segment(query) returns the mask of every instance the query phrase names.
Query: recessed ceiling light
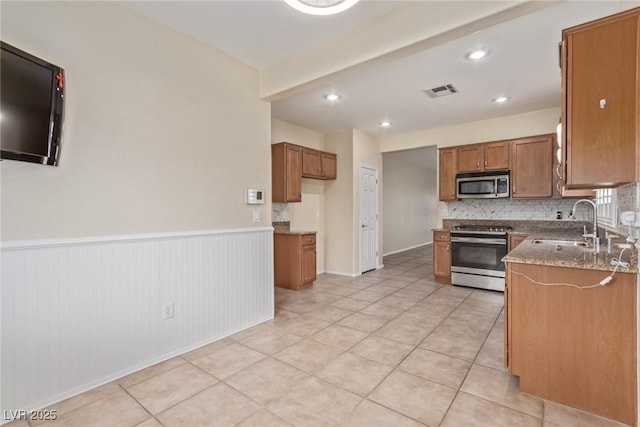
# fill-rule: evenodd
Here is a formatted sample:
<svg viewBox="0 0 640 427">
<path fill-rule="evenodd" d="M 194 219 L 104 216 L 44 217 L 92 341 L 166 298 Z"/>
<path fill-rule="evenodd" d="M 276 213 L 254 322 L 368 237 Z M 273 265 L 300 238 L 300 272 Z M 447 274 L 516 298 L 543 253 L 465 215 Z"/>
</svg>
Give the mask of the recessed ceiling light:
<svg viewBox="0 0 640 427">
<path fill-rule="evenodd" d="M 481 48 L 483 49 L 478 49 L 474 50 L 467 54 L 467 58 L 471 60 L 476 60 L 480 59 L 484 57 L 489 53 L 489 49 Z"/>
<path fill-rule="evenodd" d="M 339 95 L 335 93 L 325 94 L 324 98 L 329 101 L 337 101 L 339 98 L 340 100 L 340 95 Z"/>
<path fill-rule="evenodd" d="M 308 14 L 317 15 L 329 15 L 339 13 L 348 9 L 357 3 L 359 0 L 284 0 L 287 4 L 297 10 Z"/>
<path fill-rule="evenodd" d="M 510 99 L 508 98 L 510 97 L 499 96 L 501 97 L 494 98 L 492 101 L 495 103 L 503 103 Z"/>
<path fill-rule="evenodd" d="M 381 121 L 379 124 L 379 126 L 383 127 L 387 127 L 391 126 L 392 123 L 389 121 Z"/>
</svg>

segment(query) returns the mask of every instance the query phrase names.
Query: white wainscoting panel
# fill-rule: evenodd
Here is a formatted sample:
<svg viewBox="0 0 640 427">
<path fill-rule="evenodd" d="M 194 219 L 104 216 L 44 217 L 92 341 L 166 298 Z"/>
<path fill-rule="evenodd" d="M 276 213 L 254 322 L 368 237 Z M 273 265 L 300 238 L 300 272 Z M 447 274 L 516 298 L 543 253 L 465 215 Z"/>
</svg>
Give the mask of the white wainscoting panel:
<svg viewBox="0 0 640 427">
<path fill-rule="evenodd" d="M 5 243 L 2 248 L 1 295 L 1 407 L 3 411 L 36 409 L 71 396 L 139 369 L 272 318 L 274 309 L 273 262 L 273 232 L 271 227 L 260 228 L 71 240 Z M 163 307 L 173 301 L 174 318 L 163 320 Z"/>
</svg>

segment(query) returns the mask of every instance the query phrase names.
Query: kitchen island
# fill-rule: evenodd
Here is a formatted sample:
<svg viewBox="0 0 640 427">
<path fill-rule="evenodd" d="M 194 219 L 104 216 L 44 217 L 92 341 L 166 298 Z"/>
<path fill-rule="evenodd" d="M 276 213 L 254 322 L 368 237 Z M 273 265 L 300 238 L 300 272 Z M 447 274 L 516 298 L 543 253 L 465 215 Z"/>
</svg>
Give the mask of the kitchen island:
<svg viewBox="0 0 640 427">
<path fill-rule="evenodd" d="M 637 262 L 628 268 L 611 266 L 611 258 L 619 253 L 608 254 L 605 245 L 598 254 L 590 247 L 555 245 L 533 242 L 542 239 L 565 240 L 577 238 L 575 233 L 556 233 L 534 232 L 502 259 L 506 264 L 505 315 L 505 363 L 510 373 L 520 377 L 520 388 L 523 392 L 633 425 L 637 423 Z M 626 250 L 622 260 L 630 261 L 631 250 Z"/>
</svg>

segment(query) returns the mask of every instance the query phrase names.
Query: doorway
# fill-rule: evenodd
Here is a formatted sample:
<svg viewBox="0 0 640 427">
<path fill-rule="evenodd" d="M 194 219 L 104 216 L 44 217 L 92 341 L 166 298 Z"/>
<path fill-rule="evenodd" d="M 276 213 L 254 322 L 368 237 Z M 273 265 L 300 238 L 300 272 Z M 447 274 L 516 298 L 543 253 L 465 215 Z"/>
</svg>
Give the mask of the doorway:
<svg viewBox="0 0 640 427">
<path fill-rule="evenodd" d="M 377 169 L 366 167 L 360 167 L 360 271 L 362 273 L 376 269 L 378 264 L 378 217 L 377 213 L 378 207 L 378 173 Z"/>
</svg>

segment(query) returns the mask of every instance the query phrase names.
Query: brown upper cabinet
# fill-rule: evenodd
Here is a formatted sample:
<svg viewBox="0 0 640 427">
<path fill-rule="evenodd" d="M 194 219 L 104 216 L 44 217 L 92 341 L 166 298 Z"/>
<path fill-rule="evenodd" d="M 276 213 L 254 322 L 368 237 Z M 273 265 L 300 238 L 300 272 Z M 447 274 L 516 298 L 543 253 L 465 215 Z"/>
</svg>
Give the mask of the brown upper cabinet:
<svg viewBox="0 0 640 427">
<path fill-rule="evenodd" d="M 439 201 L 451 201 L 456 200 L 456 176 L 457 148 L 446 148 L 442 149 L 439 149 Z"/>
<path fill-rule="evenodd" d="M 565 142 L 566 188 L 595 188 L 612 186 L 640 180 L 640 92 L 640 57 L 639 53 L 640 27 L 640 8 L 635 8 L 615 15 L 563 30 L 561 59 L 562 71 L 562 110 L 563 138 Z"/>
<path fill-rule="evenodd" d="M 518 199 L 528 199 L 558 197 L 565 196 L 558 191 L 554 191 L 555 166 L 553 152 L 556 140 L 555 133 L 536 136 L 478 144 L 464 145 L 439 149 L 439 201 L 456 201 L 456 173 L 501 170 L 510 170 L 511 182 L 511 198 Z M 568 196 L 584 196 L 584 190 L 578 194 Z"/>
<path fill-rule="evenodd" d="M 467 145 L 458 147 L 457 171 L 461 173 L 468 172 L 473 172 L 497 170 L 504 170 L 509 168 L 509 146 L 508 141 L 499 141 L 487 143 Z"/>
<path fill-rule="evenodd" d="M 320 151 L 303 147 L 302 173 L 302 177 L 308 178 L 323 179 L 323 180 L 336 179 L 337 175 L 337 156 L 334 154 Z"/>
<path fill-rule="evenodd" d="M 302 202 L 302 177 L 312 178 L 325 180 L 336 179 L 337 161 L 336 154 L 323 152 L 284 142 L 271 145 L 272 155 L 272 201 L 281 203 Z"/>
<path fill-rule="evenodd" d="M 555 137 L 553 134 L 542 135 L 515 140 L 511 142 L 511 198 L 516 199 L 546 198 L 553 196 L 553 167 L 552 154 Z"/>
<path fill-rule="evenodd" d="M 287 143 L 279 143 L 271 146 L 272 154 L 272 201 L 284 203 L 293 202 L 301 202 L 302 174 L 302 156 L 303 152 L 302 147 Z"/>
</svg>

